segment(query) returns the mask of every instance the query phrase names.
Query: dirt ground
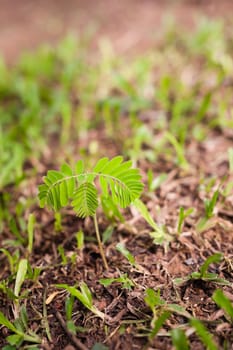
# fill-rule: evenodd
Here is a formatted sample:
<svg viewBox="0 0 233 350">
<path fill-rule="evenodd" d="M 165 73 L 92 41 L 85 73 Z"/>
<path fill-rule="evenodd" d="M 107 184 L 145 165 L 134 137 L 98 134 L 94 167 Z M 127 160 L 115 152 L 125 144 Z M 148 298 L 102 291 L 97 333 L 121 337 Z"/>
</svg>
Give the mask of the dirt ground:
<svg viewBox="0 0 233 350">
<path fill-rule="evenodd" d="M 96 31 L 97 36 L 103 35 L 109 37 L 117 50 L 123 52 L 136 49 L 141 50 L 150 45 L 151 42 L 159 32 L 163 19 L 170 15 L 174 16 L 180 22 L 190 28 L 194 23 L 197 15 L 203 15 L 226 18 L 231 16 L 233 12 L 233 2 L 224 0 L 220 1 L 214 0 L 124 0 L 117 1 L 113 0 L 71 0 L 67 1 L 63 0 L 41 0 L 37 1 L 27 0 L 18 0 L 15 7 L 13 1 L 4 0 L 0 0 L 0 53 L 5 57 L 8 62 L 12 62 L 16 59 L 20 52 L 37 47 L 40 43 L 49 42 L 53 42 L 68 32 L 80 33 L 88 29 Z"/>
</svg>

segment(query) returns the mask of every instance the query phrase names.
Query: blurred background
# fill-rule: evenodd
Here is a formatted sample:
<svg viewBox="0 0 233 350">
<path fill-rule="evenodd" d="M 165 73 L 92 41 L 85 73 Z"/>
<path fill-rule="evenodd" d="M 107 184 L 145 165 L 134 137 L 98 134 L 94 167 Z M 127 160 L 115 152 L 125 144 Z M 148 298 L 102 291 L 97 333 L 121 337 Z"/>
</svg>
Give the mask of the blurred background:
<svg viewBox="0 0 233 350">
<path fill-rule="evenodd" d="M 20 53 L 26 49 L 32 49 L 45 42 L 53 42 L 64 36 L 68 32 L 80 33 L 90 31 L 96 34 L 95 39 L 99 36 L 105 35 L 111 39 L 115 49 L 124 52 L 130 50 L 141 50 L 150 45 L 150 44 L 159 33 L 161 22 L 169 16 L 174 16 L 177 20 L 188 28 L 192 28 L 198 15 L 205 15 L 208 17 L 221 17 L 227 19 L 233 11 L 233 1 L 229 0 L 151 0 L 123 0 L 119 1 L 111 0 L 42 0 L 35 1 L 31 0 L 18 0 L 16 5 L 14 1 L 0 0 L 0 53 L 5 57 L 8 62 L 13 62 Z"/>
</svg>

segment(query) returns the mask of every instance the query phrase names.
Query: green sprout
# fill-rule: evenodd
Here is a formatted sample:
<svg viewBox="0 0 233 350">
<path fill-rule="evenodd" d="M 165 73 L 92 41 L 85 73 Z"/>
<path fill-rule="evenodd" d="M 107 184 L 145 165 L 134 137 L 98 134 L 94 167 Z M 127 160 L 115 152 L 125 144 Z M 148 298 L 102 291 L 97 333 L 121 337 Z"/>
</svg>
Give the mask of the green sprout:
<svg viewBox="0 0 233 350">
<path fill-rule="evenodd" d="M 192 280 L 202 280 L 206 282 L 210 282 L 210 281 L 220 285 L 229 285 L 230 283 L 226 280 L 222 278 L 219 277 L 217 273 L 214 273 L 208 272 L 209 266 L 213 263 L 217 263 L 221 262 L 223 257 L 221 253 L 217 253 L 208 257 L 200 267 L 198 271 L 192 273 L 183 278 L 178 278 L 174 279 L 174 283 L 178 285 L 181 285 L 186 282 Z"/>
<path fill-rule="evenodd" d="M 194 209 L 195 208 L 190 208 L 186 210 L 185 211 L 183 207 L 180 207 L 179 211 L 179 215 L 177 227 L 177 233 L 180 235 L 183 228 L 184 222 L 187 217 L 193 213 Z"/>
<path fill-rule="evenodd" d="M 105 314 L 98 309 L 97 308 L 93 303 L 93 299 L 92 294 L 89 288 L 85 282 L 81 282 L 79 287 L 81 287 L 79 289 L 74 286 L 70 286 L 66 284 L 61 284 L 55 285 L 59 288 L 60 288 L 64 289 L 70 293 L 70 295 L 76 298 L 88 309 L 94 314 L 98 317 L 99 317 L 103 320 L 105 320 Z M 70 316 L 72 312 L 70 309 L 69 313 L 67 309 L 67 311 L 69 316 Z"/>
<path fill-rule="evenodd" d="M 214 215 L 214 210 L 216 206 L 219 195 L 219 190 L 216 190 L 213 195 L 210 199 L 206 199 L 204 202 L 205 209 L 205 213 L 204 217 L 200 218 L 200 219 L 197 223 L 196 227 L 199 232 L 201 232 L 207 228 L 207 224 L 209 221 Z"/>
<path fill-rule="evenodd" d="M 136 199 L 140 197 L 143 187 L 141 176 L 138 169 L 132 169 L 132 161 L 123 162 L 123 156 L 117 156 L 110 160 L 106 157 L 100 159 L 95 166 L 92 171 L 85 171 L 83 160 L 78 160 L 73 171 L 68 164 L 63 164 L 60 171 L 49 170 L 44 178 L 44 184 L 39 186 L 39 194 L 40 206 L 43 207 L 46 205 L 56 211 L 59 211 L 62 207 L 66 207 L 70 202 L 78 218 L 84 218 L 90 215 L 94 220 L 95 230 L 100 252 L 105 268 L 108 269 L 107 261 L 104 252 L 100 236 L 96 213 L 99 204 L 97 186 L 95 181 L 98 177 L 100 188 L 104 197 L 112 199 L 114 203 L 125 209 L 129 205 Z"/>
<path fill-rule="evenodd" d="M 214 293 L 212 298 L 218 306 L 224 310 L 226 315 L 230 318 L 231 323 L 233 324 L 233 304 L 223 292 L 221 289 L 216 289 Z"/>
<path fill-rule="evenodd" d="M 28 317 L 27 312 L 25 307 L 23 306 L 20 311 L 19 318 L 16 319 L 14 323 L 12 323 L 0 310 L 0 325 L 2 325 L 9 329 L 13 334 L 10 335 L 6 338 L 9 344 L 12 346 L 20 347 L 24 342 L 35 343 L 40 344 L 41 340 L 37 334 L 28 329 Z"/>
<path fill-rule="evenodd" d="M 150 339 L 153 339 L 166 321 L 173 313 L 180 315 L 189 319 L 191 318 L 191 315 L 181 306 L 177 304 L 171 304 L 167 303 L 164 299 L 161 298 L 160 294 L 160 290 L 155 291 L 154 289 L 148 288 L 147 290 L 146 288 L 145 302 L 151 310 L 153 314 L 152 320 L 151 323 L 152 330 L 150 334 Z"/>
</svg>

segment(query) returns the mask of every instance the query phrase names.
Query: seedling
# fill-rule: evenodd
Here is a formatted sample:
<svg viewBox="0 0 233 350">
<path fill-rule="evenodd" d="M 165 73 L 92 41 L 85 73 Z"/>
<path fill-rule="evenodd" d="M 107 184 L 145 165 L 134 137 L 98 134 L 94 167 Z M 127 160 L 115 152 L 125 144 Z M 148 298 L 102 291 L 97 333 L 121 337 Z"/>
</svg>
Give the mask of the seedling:
<svg viewBox="0 0 233 350">
<path fill-rule="evenodd" d="M 99 310 L 97 308 L 93 303 L 93 298 L 90 290 L 86 284 L 85 282 L 81 282 L 79 287 L 81 288 L 79 289 L 75 288 L 77 287 L 66 285 L 68 284 L 61 284 L 55 285 L 59 288 L 61 288 L 67 290 L 70 294 L 70 295 L 75 297 L 88 309 L 97 316 L 101 318 L 103 320 L 105 320 L 105 314 Z"/>
<path fill-rule="evenodd" d="M 31 254 L 33 249 L 34 232 L 34 230 L 36 219 L 34 214 L 32 212 L 29 216 L 27 227 L 28 239 L 28 245 L 27 250 L 28 248 L 28 253 Z"/>
<path fill-rule="evenodd" d="M 99 280 L 100 284 L 104 286 L 104 287 L 108 287 L 109 286 L 113 283 L 120 283 L 122 284 L 122 288 L 129 289 L 129 290 L 136 285 L 135 284 L 130 278 L 129 278 L 127 274 L 124 274 L 117 278 L 107 278 L 101 279 Z"/>
<path fill-rule="evenodd" d="M 216 190 L 210 200 L 208 199 L 206 199 L 204 203 L 205 207 L 205 217 L 208 219 L 212 217 L 214 212 L 215 205 L 216 205 L 219 194 L 219 190 Z"/>
<path fill-rule="evenodd" d="M 219 307 L 223 309 L 225 313 L 230 319 L 230 320 L 233 325 L 233 305 L 231 301 L 228 298 L 223 292 L 221 289 L 218 289 L 217 291 L 216 289 L 213 295 L 213 299 Z"/>
<path fill-rule="evenodd" d="M 116 248 L 128 261 L 132 266 L 136 267 L 136 264 L 134 256 L 130 253 L 130 251 L 126 248 L 124 244 L 120 243 L 119 242 L 116 246 Z"/>
<path fill-rule="evenodd" d="M 180 167 L 185 170 L 188 170 L 190 166 L 189 165 L 188 161 L 186 159 L 185 154 L 185 150 L 184 145 L 180 144 L 176 138 L 170 132 L 166 132 L 164 135 L 165 139 L 167 139 L 174 148 L 176 152 L 177 156 L 177 161 Z"/>
<path fill-rule="evenodd" d="M 218 277 L 218 273 L 212 273 L 208 272 L 208 271 L 210 264 L 215 263 L 219 263 L 222 259 L 222 255 L 221 253 L 217 253 L 208 257 L 205 261 L 200 267 L 198 272 L 194 272 L 184 278 L 178 278 L 174 279 L 174 283 L 178 285 L 181 285 L 186 282 L 192 280 L 202 280 L 208 282 L 213 282 L 217 284 L 224 285 L 230 285 L 230 283 L 226 280 L 222 278 Z"/>
<path fill-rule="evenodd" d="M 49 170 L 44 178 L 44 184 L 39 186 L 39 191 L 40 207 L 47 205 L 56 211 L 68 205 L 70 202 L 77 216 L 83 218 L 88 216 L 92 216 L 94 220 L 95 230 L 100 252 L 105 268 L 108 269 L 107 261 L 104 252 L 100 236 L 96 213 L 99 204 L 98 197 L 97 187 L 95 183 L 96 178 L 98 178 L 100 187 L 104 196 L 112 199 L 114 203 L 125 209 L 130 204 L 139 197 L 142 191 L 143 187 L 141 180 L 141 176 L 138 169 L 132 169 L 132 161 L 123 162 L 123 156 L 117 156 L 110 160 L 106 157 L 99 160 L 91 172 L 85 171 L 83 161 L 79 160 L 76 164 L 74 172 L 69 165 L 65 164 L 61 167 L 60 171 Z"/>
<path fill-rule="evenodd" d="M 196 227 L 199 233 L 200 232 L 201 232 L 207 228 L 207 225 L 209 221 L 213 216 L 214 215 L 214 211 L 219 195 L 219 190 L 216 190 L 211 198 L 204 201 L 205 211 L 205 216 L 200 219 L 197 224 Z"/>
<path fill-rule="evenodd" d="M 11 254 L 8 250 L 4 248 L 0 248 L 0 252 L 2 253 L 7 257 L 10 268 L 11 273 L 14 274 L 16 271 L 16 266 L 18 265 L 19 257 L 19 251 L 17 250 L 13 253 L 15 254 Z"/>
<path fill-rule="evenodd" d="M 190 208 L 186 210 L 185 211 L 183 207 L 180 207 L 179 214 L 178 222 L 177 227 L 177 233 L 180 234 L 183 228 L 184 222 L 187 217 L 193 213 L 194 209 L 195 208 Z"/>
<path fill-rule="evenodd" d="M 19 318 L 15 321 L 15 324 L 14 324 L 6 318 L 4 314 L 0 311 L 0 324 L 4 326 L 10 330 L 13 334 L 7 337 L 6 339 L 11 346 L 16 346 L 17 348 L 25 342 L 36 343 L 41 343 L 41 339 L 33 332 L 30 330 L 28 330 L 28 318 L 26 310 L 23 306 L 20 312 Z"/>
<path fill-rule="evenodd" d="M 58 252 L 60 256 L 62 261 L 62 265 L 67 265 L 68 261 L 68 260 L 65 254 L 64 247 L 61 245 L 59 245 L 58 248 Z"/>
<path fill-rule="evenodd" d="M 178 328 L 171 330 L 171 334 L 173 345 L 174 345 L 176 350 L 189 350 L 190 348 L 188 342 L 188 340 L 183 330 L 179 328 Z"/>
<path fill-rule="evenodd" d="M 202 342 L 205 346 L 207 350 L 218 350 L 218 348 L 213 339 L 213 336 L 209 332 L 203 323 L 197 319 L 194 319 L 194 318 L 190 320 L 190 323 L 195 330 L 198 336 L 201 340 Z"/>
<path fill-rule="evenodd" d="M 75 236 L 76 238 L 77 243 L 77 247 L 79 250 L 83 249 L 84 243 L 84 234 L 82 230 L 81 230 L 77 232 Z"/>
<path fill-rule="evenodd" d="M 70 295 L 67 299 L 66 297 L 65 305 L 66 319 L 66 324 L 69 331 L 75 334 L 76 334 L 77 328 L 74 323 L 72 319 L 73 309 L 75 299 L 74 295 Z"/>
<path fill-rule="evenodd" d="M 19 313 L 19 295 L 21 288 L 22 285 L 26 277 L 26 275 L 28 267 L 28 263 L 27 259 L 21 259 L 19 263 L 17 272 L 16 277 L 15 285 L 14 290 L 14 294 L 16 298 L 14 304 L 14 312 L 15 318 L 17 318 Z"/>
<path fill-rule="evenodd" d="M 146 291 L 146 295 L 144 299 L 146 303 L 150 308 L 153 314 L 153 317 L 151 323 L 152 330 L 150 336 L 151 339 L 155 337 L 159 330 L 167 319 L 171 316 L 172 312 L 183 316 L 189 319 L 191 316 L 184 308 L 177 304 L 170 304 L 161 298 L 159 289 L 157 292 L 150 288 L 149 287 Z"/>
<path fill-rule="evenodd" d="M 148 181 L 148 186 L 149 192 L 152 192 L 159 188 L 163 182 L 165 182 L 167 178 L 167 174 L 166 173 L 162 173 L 158 175 L 158 176 L 154 178 L 153 173 L 151 169 L 149 169 L 147 173 Z"/>
<path fill-rule="evenodd" d="M 154 231 L 151 232 L 150 235 L 153 239 L 153 242 L 156 244 L 160 244 L 164 243 L 166 237 L 167 241 L 171 240 L 170 239 L 164 227 L 158 225 L 153 219 L 148 210 L 146 206 L 140 199 L 136 199 L 133 203 L 133 205 L 138 211 L 142 216 L 147 223 L 151 226 Z"/>
</svg>

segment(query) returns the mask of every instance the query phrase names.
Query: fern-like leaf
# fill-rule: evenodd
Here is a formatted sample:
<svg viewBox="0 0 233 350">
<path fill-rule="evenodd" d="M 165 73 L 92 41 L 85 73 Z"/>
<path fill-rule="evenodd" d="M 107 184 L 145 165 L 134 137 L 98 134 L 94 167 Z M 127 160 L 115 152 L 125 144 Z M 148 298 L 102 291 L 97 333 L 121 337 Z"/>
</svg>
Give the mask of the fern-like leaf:
<svg viewBox="0 0 233 350">
<path fill-rule="evenodd" d="M 40 206 L 43 207 L 47 205 L 56 211 L 63 207 L 67 205 L 70 198 L 72 198 L 75 188 L 75 178 L 72 170 L 67 164 L 63 164 L 60 171 L 50 170 L 47 173 L 46 177 L 44 177 L 44 184 L 39 186 L 39 194 Z"/>
<path fill-rule="evenodd" d="M 75 192 L 74 197 L 72 203 L 71 203 L 78 217 L 84 218 L 88 216 L 93 216 L 95 213 L 98 206 L 97 191 L 96 187 L 91 183 L 89 182 L 85 182 L 79 186 Z"/>
<path fill-rule="evenodd" d="M 94 169 L 94 172 L 98 173 L 100 180 L 100 184 L 103 194 L 107 197 L 110 192 L 114 202 L 119 205 L 123 208 L 127 207 L 130 203 L 140 196 L 143 188 L 143 185 L 141 181 L 141 176 L 138 169 L 132 169 L 132 161 L 123 162 L 123 156 L 118 156 L 110 160 L 107 158 L 102 158 L 97 164 Z"/>
<path fill-rule="evenodd" d="M 62 166 L 60 171 L 49 170 L 44 178 L 44 184 L 39 186 L 39 198 L 41 207 L 47 205 L 56 211 L 65 206 L 71 201 L 75 211 L 79 217 L 83 217 L 94 215 L 98 205 L 97 188 L 96 190 L 95 179 L 99 177 L 99 181 L 103 196 L 107 198 L 111 196 L 113 202 L 123 208 L 127 207 L 129 204 L 139 197 L 142 191 L 143 187 L 141 180 L 141 176 L 138 169 L 133 169 L 131 161 L 123 162 L 123 156 L 118 156 L 110 160 L 106 157 L 99 160 L 93 170 L 89 172 L 84 172 L 84 166 L 82 161 L 78 161 L 75 167 L 75 173 L 66 163 Z"/>
</svg>

